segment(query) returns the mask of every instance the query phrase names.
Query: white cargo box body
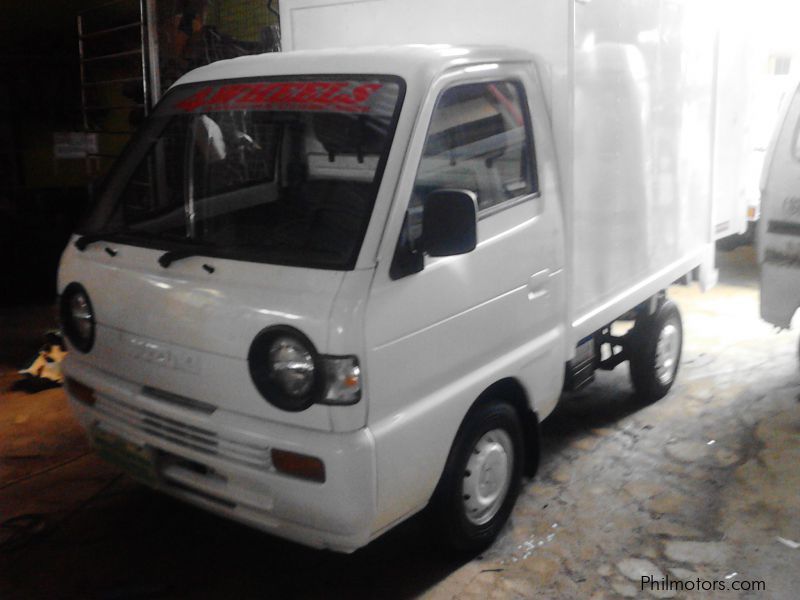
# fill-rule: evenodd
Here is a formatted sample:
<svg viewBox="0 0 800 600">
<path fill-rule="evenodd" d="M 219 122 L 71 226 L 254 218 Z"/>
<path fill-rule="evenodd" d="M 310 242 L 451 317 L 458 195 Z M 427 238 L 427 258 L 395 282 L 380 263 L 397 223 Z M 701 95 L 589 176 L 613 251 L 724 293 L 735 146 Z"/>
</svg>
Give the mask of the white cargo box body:
<svg viewBox="0 0 800 600">
<path fill-rule="evenodd" d="M 410 43 L 501 44 L 534 52 L 547 99 L 558 156 L 566 226 L 573 344 L 700 265 L 702 285 L 714 284 L 713 238 L 738 230 L 741 224 L 716 226 L 712 197 L 723 203 L 737 201 L 728 194 L 714 194 L 717 81 L 735 79 L 717 71 L 716 3 L 712 1 L 659 1 L 619 2 L 615 0 L 507 0 L 489 3 L 478 0 L 284 0 L 281 4 L 283 50 L 312 49 Z M 737 170 L 736 163 L 719 161 L 716 179 L 726 180 L 724 169 Z M 738 101 L 736 94 L 725 94 L 729 103 Z M 727 221 L 732 210 L 721 207 Z"/>
</svg>

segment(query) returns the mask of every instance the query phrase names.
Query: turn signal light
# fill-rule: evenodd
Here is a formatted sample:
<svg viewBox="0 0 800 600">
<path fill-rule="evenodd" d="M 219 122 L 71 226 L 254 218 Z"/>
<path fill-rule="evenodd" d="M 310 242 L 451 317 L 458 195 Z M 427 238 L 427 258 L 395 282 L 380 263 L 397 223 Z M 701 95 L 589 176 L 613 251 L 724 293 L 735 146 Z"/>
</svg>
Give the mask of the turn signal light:
<svg viewBox="0 0 800 600">
<path fill-rule="evenodd" d="M 327 389 L 324 403 L 335 405 L 348 405 L 357 403 L 361 397 L 361 372 L 357 358 L 353 356 L 324 356 L 323 360 L 327 378 Z"/>
<path fill-rule="evenodd" d="M 90 387 L 83 384 L 69 377 L 65 377 L 65 382 L 68 393 L 78 401 L 89 406 L 93 406 L 96 401 L 94 390 Z"/>
<path fill-rule="evenodd" d="M 325 469 L 324 464 L 319 458 L 282 450 L 272 449 L 271 454 L 273 465 L 277 471 L 292 476 L 321 483 L 325 482 Z"/>
</svg>

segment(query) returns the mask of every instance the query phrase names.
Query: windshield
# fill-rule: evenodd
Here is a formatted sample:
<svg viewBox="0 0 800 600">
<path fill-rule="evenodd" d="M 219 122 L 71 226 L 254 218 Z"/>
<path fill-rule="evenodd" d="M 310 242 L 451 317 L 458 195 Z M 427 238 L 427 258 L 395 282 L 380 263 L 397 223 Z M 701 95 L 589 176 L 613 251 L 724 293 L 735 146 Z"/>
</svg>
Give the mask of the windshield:
<svg viewBox="0 0 800 600">
<path fill-rule="evenodd" d="M 107 187 L 80 233 L 122 238 L 129 243 L 172 250 L 179 249 L 228 258 L 333 269 L 352 269 L 372 211 L 392 138 L 402 90 L 400 80 L 386 77 L 312 78 L 205 83 L 178 87 L 164 98 L 112 172 Z"/>
</svg>

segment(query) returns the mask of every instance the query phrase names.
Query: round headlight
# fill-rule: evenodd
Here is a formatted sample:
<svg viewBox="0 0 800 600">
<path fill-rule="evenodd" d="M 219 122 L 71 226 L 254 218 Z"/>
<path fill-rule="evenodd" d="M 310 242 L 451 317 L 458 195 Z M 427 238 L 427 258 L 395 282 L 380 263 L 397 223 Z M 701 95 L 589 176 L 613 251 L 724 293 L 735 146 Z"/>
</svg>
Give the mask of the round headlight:
<svg viewBox="0 0 800 600">
<path fill-rule="evenodd" d="M 73 282 L 67 286 L 62 294 L 60 312 L 62 327 L 68 339 L 75 348 L 82 352 L 86 353 L 90 351 L 93 345 L 95 336 L 95 319 L 92 305 L 87 292 L 80 284 Z"/>
<path fill-rule="evenodd" d="M 284 336 L 274 340 L 270 347 L 269 358 L 272 378 L 283 390 L 286 394 L 294 398 L 301 398 L 309 394 L 314 384 L 315 364 L 312 355 L 304 345 L 293 338 Z"/>
<path fill-rule="evenodd" d="M 319 399 L 324 388 L 324 379 L 319 358 L 310 340 L 300 332 L 290 327 L 276 326 L 262 331 L 252 343 L 248 357 L 248 364 L 251 377 L 257 389 L 267 401 L 279 408 L 289 411 L 301 411 L 306 409 Z"/>
</svg>

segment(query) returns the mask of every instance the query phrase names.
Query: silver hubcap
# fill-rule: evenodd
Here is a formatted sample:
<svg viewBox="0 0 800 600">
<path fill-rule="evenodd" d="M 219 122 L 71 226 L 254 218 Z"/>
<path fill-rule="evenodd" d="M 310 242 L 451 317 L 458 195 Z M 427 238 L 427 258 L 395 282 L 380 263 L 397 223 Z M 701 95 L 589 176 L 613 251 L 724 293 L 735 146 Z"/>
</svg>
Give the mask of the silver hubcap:
<svg viewBox="0 0 800 600">
<path fill-rule="evenodd" d="M 678 357 L 680 349 L 680 331 L 676 325 L 672 323 L 667 323 L 660 332 L 657 343 L 656 350 L 656 375 L 659 381 L 662 385 L 666 385 L 670 383 L 674 377 L 677 367 Z"/>
<path fill-rule="evenodd" d="M 513 446 L 509 436 L 503 429 L 494 429 L 483 435 L 473 449 L 466 467 L 462 489 L 466 518 L 475 525 L 484 525 L 496 515 L 503 503 L 509 487 L 513 462 Z"/>
</svg>

